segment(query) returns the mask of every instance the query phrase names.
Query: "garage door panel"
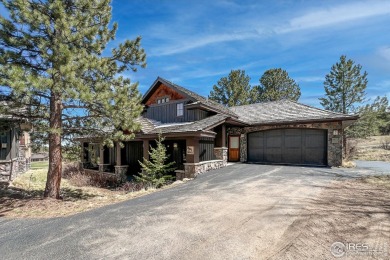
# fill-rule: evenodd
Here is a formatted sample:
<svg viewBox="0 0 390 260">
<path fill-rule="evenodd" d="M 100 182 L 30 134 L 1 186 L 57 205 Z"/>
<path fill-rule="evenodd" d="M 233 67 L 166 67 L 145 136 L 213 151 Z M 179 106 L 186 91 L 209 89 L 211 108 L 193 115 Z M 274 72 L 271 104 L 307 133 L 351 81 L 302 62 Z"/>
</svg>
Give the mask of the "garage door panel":
<svg viewBox="0 0 390 260">
<path fill-rule="evenodd" d="M 265 152 L 264 157 L 266 162 L 275 163 L 280 163 L 282 159 L 281 149 L 279 148 L 267 148 Z"/>
<path fill-rule="evenodd" d="M 249 142 L 248 143 L 248 150 L 251 150 L 251 152 L 252 153 L 248 154 L 248 160 L 251 161 L 264 161 L 264 132 L 255 132 L 249 134 L 248 140 L 252 140 Z"/>
<path fill-rule="evenodd" d="M 302 132 L 301 130 L 291 129 L 286 129 L 284 137 L 284 147 L 287 148 L 300 148 L 302 145 Z"/>
<path fill-rule="evenodd" d="M 291 149 L 287 151 L 283 154 L 283 156 L 282 160 L 280 163 L 296 164 L 300 164 L 302 161 L 302 156 L 301 149 Z"/>
<path fill-rule="evenodd" d="M 308 129 L 279 129 L 275 130 L 269 130 L 256 132 L 248 134 L 248 161 L 253 162 L 276 163 L 298 164 L 317 165 L 326 165 L 327 143 L 327 135 L 326 130 Z"/>
<path fill-rule="evenodd" d="M 324 159 L 325 155 L 324 152 L 320 151 L 317 149 L 307 149 L 305 152 L 304 156 L 304 160 L 303 162 L 304 164 L 321 165 L 325 165 L 326 163 Z"/>
</svg>

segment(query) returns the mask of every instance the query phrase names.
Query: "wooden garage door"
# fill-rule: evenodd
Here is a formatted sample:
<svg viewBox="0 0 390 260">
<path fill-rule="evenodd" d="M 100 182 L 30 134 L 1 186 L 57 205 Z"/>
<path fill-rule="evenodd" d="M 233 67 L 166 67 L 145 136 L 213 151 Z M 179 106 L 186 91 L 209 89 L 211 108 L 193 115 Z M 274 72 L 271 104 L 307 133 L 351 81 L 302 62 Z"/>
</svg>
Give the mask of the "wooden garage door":
<svg viewBox="0 0 390 260">
<path fill-rule="evenodd" d="M 276 129 L 249 133 L 248 136 L 248 162 L 271 163 L 306 165 L 327 165 L 327 130 L 307 129 Z"/>
</svg>

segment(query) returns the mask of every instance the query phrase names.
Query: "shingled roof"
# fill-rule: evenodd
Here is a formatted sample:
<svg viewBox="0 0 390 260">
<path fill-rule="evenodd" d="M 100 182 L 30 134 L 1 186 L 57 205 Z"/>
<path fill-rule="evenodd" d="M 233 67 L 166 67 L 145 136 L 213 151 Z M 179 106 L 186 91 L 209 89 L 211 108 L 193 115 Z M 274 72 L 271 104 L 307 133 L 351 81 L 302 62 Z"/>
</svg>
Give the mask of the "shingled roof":
<svg viewBox="0 0 390 260">
<path fill-rule="evenodd" d="M 320 109 L 288 100 L 281 100 L 283 101 L 278 101 L 259 103 L 233 107 L 229 108 L 238 115 L 238 119 L 252 125 L 274 123 L 307 122 L 320 121 L 343 120 L 354 120 L 358 118 L 357 116 L 344 114 Z"/>
<path fill-rule="evenodd" d="M 200 131 L 207 132 L 211 128 L 223 122 L 229 116 L 218 114 L 198 121 L 193 122 L 173 123 L 159 124 L 159 122 L 153 122 L 156 126 L 154 128 L 146 132 L 145 129 L 142 129 L 142 132 L 146 134 L 170 133 L 174 133 L 195 132 Z"/>
<path fill-rule="evenodd" d="M 151 88 L 147 91 L 143 97 L 143 101 L 145 101 L 146 97 L 150 94 L 155 85 L 159 82 L 160 82 L 184 94 L 190 98 L 195 103 L 197 102 L 202 104 L 213 109 L 220 113 L 228 115 L 235 117 L 237 117 L 237 115 L 227 107 L 214 101 L 204 97 L 194 92 L 176 84 L 165 79 L 160 77 L 158 77 L 154 83 L 153 83 Z"/>
</svg>

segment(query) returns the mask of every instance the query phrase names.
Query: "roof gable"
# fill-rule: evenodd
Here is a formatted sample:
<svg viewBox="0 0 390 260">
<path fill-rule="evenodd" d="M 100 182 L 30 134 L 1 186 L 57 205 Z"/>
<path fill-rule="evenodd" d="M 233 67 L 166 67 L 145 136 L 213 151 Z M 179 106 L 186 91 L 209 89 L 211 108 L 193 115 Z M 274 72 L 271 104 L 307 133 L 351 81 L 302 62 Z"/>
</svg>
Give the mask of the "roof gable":
<svg viewBox="0 0 390 260">
<path fill-rule="evenodd" d="M 216 112 L 232 116 L 237 117 L 235 113 L 230 110 L 229 108 L 222 105 L 214 101 L 204 97 L 196 93 L 178 85 L 171 82 L 160 77 L 158 77 L 143 97 L 142 103 L 148 105 L 148 102 L 152 103 L 152 98 L 154 94 L 158 91 L 160 86 L 163 85 L 172 91 L 177 93 L 182 96 L 189 99 L 193 103 L 199 102 L 204 105 L 207 110 L 208 107 L 212 111 L 216 111 Z"/>
<path fill-rule="evenodd" d="M 162 83 L 163 84 L 159 84 L 151 94 L 148 99 L 143 102 L 148 106 L 157 103 L 158 98 L 169 97 L 170 100 L 178 100 L 186 98 L 183 94 L 178 92 Z"/>
</svg>

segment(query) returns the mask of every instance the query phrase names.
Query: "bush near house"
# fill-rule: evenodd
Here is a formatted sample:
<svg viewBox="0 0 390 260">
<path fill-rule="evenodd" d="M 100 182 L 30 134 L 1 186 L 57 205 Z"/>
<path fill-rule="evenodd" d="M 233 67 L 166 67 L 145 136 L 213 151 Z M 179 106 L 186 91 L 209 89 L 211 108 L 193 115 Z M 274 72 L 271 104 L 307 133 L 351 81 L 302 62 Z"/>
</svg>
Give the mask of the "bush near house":
<svg viewBox="0 0 390 260">
<path fill-rule="evenodd" d="M 163 145 L 164 138 L 159 133 L 158 140 L 156 140 L 157 145 L 156 148 L 150 147 L 152 151 L 149 151 L 150 161 L 144 158 L 143 162 L 139 162 L 142 168 L 141 167 L 142 171 L 139 175 L 141 176 L 136 176 L 137 181 L 144 184 L 148 187 L 159 188 L 171 181 L 173 177 L 166 175 L 171 171 L 175 170 L 174 162 L 166 163 L 168 158 L 164 144 Z"/>
</svg>

